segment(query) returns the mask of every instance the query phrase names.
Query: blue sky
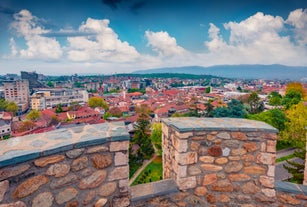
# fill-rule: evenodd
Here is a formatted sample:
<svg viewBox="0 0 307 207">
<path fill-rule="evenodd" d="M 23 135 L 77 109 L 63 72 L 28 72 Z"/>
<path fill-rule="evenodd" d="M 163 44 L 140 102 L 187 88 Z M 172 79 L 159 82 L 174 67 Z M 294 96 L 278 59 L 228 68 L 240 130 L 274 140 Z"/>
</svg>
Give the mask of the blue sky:
<svg viewBox="0 0 307 207">
<path fill-rule="evenodd" d="M 32 71 L 47 74 L 97 73 L 101 74 L 120 73 L 126 73 L 139 69 L 193 65 L 208 66 L 230 64 L 280 64 L 296 66 L 307 66 L 307 2 L 303 0 L 252 0 L 246 1 L 230 0 L 209 1 L 203 0 L 45 0 L 0 0 L 0 74 L 17 73 L 21 70 Z"/>
</svg>

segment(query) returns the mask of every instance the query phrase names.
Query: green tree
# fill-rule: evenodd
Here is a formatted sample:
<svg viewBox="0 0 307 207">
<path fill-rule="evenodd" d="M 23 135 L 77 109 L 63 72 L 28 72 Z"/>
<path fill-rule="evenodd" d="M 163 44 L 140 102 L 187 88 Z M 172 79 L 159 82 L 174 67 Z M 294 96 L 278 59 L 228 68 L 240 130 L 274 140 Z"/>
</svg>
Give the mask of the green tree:
<svg viewBox="0 0 307 207">
<path fill-rule="evenodd" d="M 58 104 L 55 111 L 56 113 L 60 113 L 63 112 L 63 109 L 61 104 Z"/>
<path fill-rule="evenodd" d="M 262 112 L 264 109 L 264 104 L 261 100 L 260 102 L 260 98 L 257 93 L 258 92 L 252 92 L 249 96 L 247 101 L 250 106 L 250 113 L 252 113 L 253 114 Z"/>
<path fill-rule="evenodd" d="M 0 99 L 0 111 L 5 111 L 8 104 L 8 102 L 4 99 Z"/>
<path fill-rule="evenodd" d="M 139 147 L 138 151 L 138 155 L 142 160 L 150 158 L 153 155 L 154 151 L 151 141 L 150 136 L 150 118 L 149 113 L 150 111 L 148 107 L 144 105 L 140 106 L 142 107 L 137 108 L 138 118 L 137 124 L 135 126 L 135 134 L 133 138 L 135 145 L 136 143 Z"/>
<path fill-rule="evenodd" d="M 214 110 L 213 115 L 215 117 L 226 117 L 237 118 L 241 118 L 245 117 L 246 113 L 244 109 L 244 107 L 241 101 L 235 100 L 237 99 L 232 99 L 227 105 L 227 107 L 218 107 Z"/>
<path fill-rule="evenodd" d="M 274 91 L 273 92 L 272 91 L 268 97 L 269 99 L 269 105 L 274 106 L 280 106 L 282 101 L 282 97 L 278 92 Z"/>
<path fill-rule="evenodd" d="M 285 123 L 287 122 L 287 118 L 285 114 L 282 110 L 277 109 L 273 109 L 268 111 L 267 111 L 259 113 L 260 114 L 252 114 L 248 116 L 249 119 L 261 121 L 265 122 L 276 128 L 280 131 L 284 130 L 285 128 Z"/>
<path fill-rule="evenodd" d="M 31 121 L 27 120 L 23 122 L 18 130 L 20 132 L 24 132 L 32 129 L 37 125 Z"/>
<path fill-rule="evenodd" d="M 48 81 L 46 85 L 50 87 L 51 88 L 55 87 L 54 86 L 54 83 L 52 81 Z"/>
<path fill-rule="evenodd" d="M 7 106 L 6 107 L 6 111 L 11 112 L 14 114 L 16 114 L 18 111 L 18 106 L 15 102 L 11 101 L 13 102 L 8 102 Z"/>
<path fill-rule="evenodd" d="M 285 107 L 285 109 L 289 109 L 292 106 L 297 104 L 302 101 L 302 96 L 300 92 L 295 90 L 288 90 L 288 91 L 282 100 L 282 105 L 286 106 Z"/>
<path fill-rule="evenodd" d="M 41 113 L 37 110 L 32 110 L 27 114 L 26 118 L 30 120 L 36 120 L 40 118 L 41 117 Z"/>
<path fill-rule="evenodd" d="M 300 163 L 293 161 L 286 160 L 286 162 L 289 164 L 287 165 L 284 164 L 283 166 L 292 176 L 291 180 L 296 183 L 301 184 L 303 183 L 304 178 L 305 160 L 306 150 L 299 149 L 301 150 L 295 150 L 294 155 L 295 157 L 299 158 L 304 161 L 301 163 Z"/>
<path fill-rule="evenodd" d="M 209 100 L 208 102 L 203 105 L 206 107 L 205 117 L 213 117 L 214 109 L 212 105 L 212 100 Z"/>
<path fill-rule="evenodd" d="M 104 100 L 103 98 L 97 97 L 91 97 L 88 102 L 88 105 L 92 108 L 101 107 L 105 109 L 106 110 L 108 109 L 108 105 Z"/>
<path fill-rule="evenodd" d="M 291 91 L 296 91 L 300 93 L 302 98 L 303 98 L 307 95 L 306 94 L 305 90 L 302 84 L 298 82 L 291 82 L 287 84 L 286 89 L 286 94 L 290 92 Z"/>
<path fill-rule="evenodd" d="M 162 124 L 160 123 L 154 123 L 151 128 L 152 128 L 151 136 L 150 137 L 152 142 L 156 147 L 158 150 L 159 155 L 162 155 Z"/>
<path fill-rule="evenodd" d="M 305 146 L 306 140 L 306 135 L 307 117 L 307 107 L 301 102 L 296 105 L 293 105 L 290 109 L 286 111 L 287 118 L 288 120 L 285 124 L 285 128 L 284 130 L 280 132 L 280 135 L 283 140 L 290 141 L 294 145 L 298 147 L 302 147 Z"/>
</svg>

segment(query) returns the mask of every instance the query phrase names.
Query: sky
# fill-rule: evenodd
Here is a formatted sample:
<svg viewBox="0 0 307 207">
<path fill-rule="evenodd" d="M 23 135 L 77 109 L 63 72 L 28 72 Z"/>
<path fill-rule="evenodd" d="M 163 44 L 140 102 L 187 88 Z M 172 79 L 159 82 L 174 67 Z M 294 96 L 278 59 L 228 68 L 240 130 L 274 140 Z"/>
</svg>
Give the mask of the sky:
<svg viewBox="0 0 307 207">
<path fill-rule="evenodd" d="M 128 73 L 136 70 L 166 67 L 172 67 L 196 65 L 202 66 L 250 64 L 279 64 L 291 66 L 307 66 L 307 0 L 218 0 L 214 1 L 206 0 L 21 0 L 0 0 L 0 74 L 13 73 L 18 73 L 22 70 L 27 71 L 34 71 L 48 75 L 76 74 L 103 74 Z"/>
</svg>

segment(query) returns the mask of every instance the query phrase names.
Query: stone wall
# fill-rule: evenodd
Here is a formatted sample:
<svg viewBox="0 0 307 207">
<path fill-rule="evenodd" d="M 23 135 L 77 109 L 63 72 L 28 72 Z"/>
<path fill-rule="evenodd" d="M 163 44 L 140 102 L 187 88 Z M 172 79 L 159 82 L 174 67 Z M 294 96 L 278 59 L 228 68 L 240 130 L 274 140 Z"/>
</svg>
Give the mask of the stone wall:
<svg viewBox="0 0 307 207">
<path fill-rule="evenodd" d="M 128 206 L 130 202 L 128 184 L 129 171 L 128 160 L 129 135 L 126 131 L 125 126 L 121 123 L 114 123 L 110 124 L 89 125 L 67 129 L 63 129 L 43 134 L 33 135 L 15 138 L 0 142 L 0 207 L 11 206 L 34 206 L 32 207 L 65 206 Z"/>
<path fill-rule="evenodd" d="M 223 204 L 227 203 L 228 206 L 240 206 L 246 204 L 254 204 L 266 202 L 272 203 L 276 201 L 276 193 L 274 187 L 274 178 L 276 151 L 276 134 L 277 130 L 262 122 L 253 121 L 241 119 L 232 119 L 228 118 L 220 119 L 209 118 L 205 119 L 191 118 L 171 118 L 163 120 L 163 159 L 164 179 L 171 178 L 175 180 L 180 190 L 185 190 L 191 192 L 200 197 L 213 204 Z"/>
</svg>

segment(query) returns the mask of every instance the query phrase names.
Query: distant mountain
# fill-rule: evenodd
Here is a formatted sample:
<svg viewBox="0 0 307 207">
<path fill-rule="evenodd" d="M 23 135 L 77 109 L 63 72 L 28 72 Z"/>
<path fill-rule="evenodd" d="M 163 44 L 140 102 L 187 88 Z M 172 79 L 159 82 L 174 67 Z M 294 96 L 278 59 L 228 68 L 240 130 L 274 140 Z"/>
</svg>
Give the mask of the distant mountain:
<svg viewBox="0 0 307 207">
<path fill-rule="evenodd" d="M 280 65 L 274 64 L 276 65 L 223 65 L 207 67 L 195 66 L 176 67 L 162 68 L 142 70 L 136 71 L 132 73 L 139 74 L 162 73 L 180 73 L 200 75 L 211 75 L 229 78 L 255 79 L 267 79 L 272 80 L 276 79 L 285 80 L 287 79 L 292 80 L 296 80 L 307 81 L 307 67 L 299 66 L 288 66 Z"/>
</svg>

